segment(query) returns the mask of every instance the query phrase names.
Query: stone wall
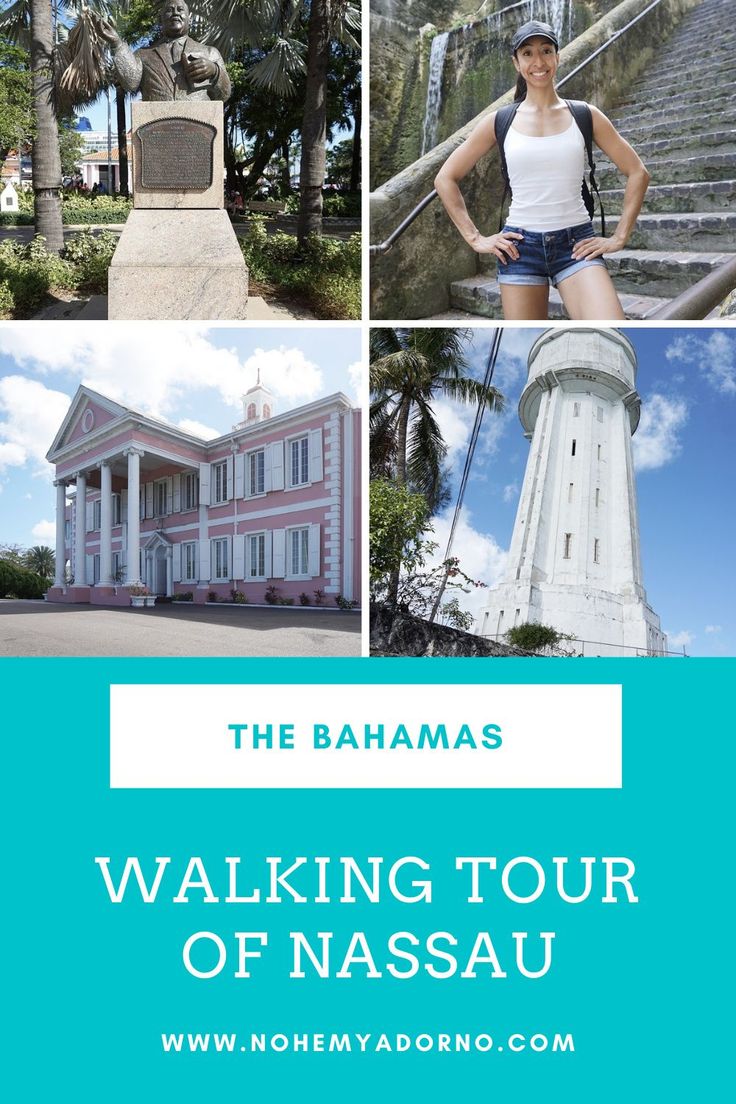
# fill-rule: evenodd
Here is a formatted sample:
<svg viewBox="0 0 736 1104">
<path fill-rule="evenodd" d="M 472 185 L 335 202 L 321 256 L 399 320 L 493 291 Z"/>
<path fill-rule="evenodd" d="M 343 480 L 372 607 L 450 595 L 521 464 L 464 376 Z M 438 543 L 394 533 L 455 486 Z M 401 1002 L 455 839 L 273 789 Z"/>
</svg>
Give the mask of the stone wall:
<svg viewBox="0 0 736 1104">
<path fill-rule="evenodd" d="M 404 614 L 398 615 L 381 606 L 372 605 L 370 617 L 370 650 L 372 656 L 402 656 L 425 657 L 433 656 L 456 657 L 513 657 L 528 656 L 532 654 L 510 646 L 442 625 L 432 624 L 419 618 Z"/>
<path fill-rule="evenodd" d="M 420 216 L 389 253 L 371 259 L 371 316 L 375 319 L 393 318 L 420 319 L 449 309 L 449 283 L 478 273 L 478 259 L 453 227 L 437 200 Z M 596 103 L 604 109 L 624 97 L 628 86 L 646 70 L 660 44 L 677 25 L 683 14 L 700 4 L 703 0 L 663 0 L 628 34 L 622 36 L 564 87 L 564 95 Z M 433 187 L 434 176 L 452 151 L 463 142 L 481 117 L 513 99 L 513 87 L 455 133 L 371 194 L 371 243 L 383 241 Z M 561 51 L 561 79 L 647 7 L 652 0 L 623 0 Z M 463 183 L 462 188 L 470 213 L 484 232 L 495 230 L 502 190 L 496 149 L 481 161 Z"/>
</svg>

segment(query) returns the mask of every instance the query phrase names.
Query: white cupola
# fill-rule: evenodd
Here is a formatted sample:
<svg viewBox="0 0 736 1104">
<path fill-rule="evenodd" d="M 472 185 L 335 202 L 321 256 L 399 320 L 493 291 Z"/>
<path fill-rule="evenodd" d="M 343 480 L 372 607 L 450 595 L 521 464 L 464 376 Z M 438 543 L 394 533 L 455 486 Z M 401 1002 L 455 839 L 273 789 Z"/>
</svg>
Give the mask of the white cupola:
<svg viewBox="0 0 736 1104">
<path fill-rule="evenodd" d="M 243 421 L 233 428 L 239 429 L 246 428 L 271 418 L 274 412 L 274 398 L 272 394 L 260 381 L 260 369 L 258 369 L 257 382 L 242 396 L 243 410 Z"/>
</svg>

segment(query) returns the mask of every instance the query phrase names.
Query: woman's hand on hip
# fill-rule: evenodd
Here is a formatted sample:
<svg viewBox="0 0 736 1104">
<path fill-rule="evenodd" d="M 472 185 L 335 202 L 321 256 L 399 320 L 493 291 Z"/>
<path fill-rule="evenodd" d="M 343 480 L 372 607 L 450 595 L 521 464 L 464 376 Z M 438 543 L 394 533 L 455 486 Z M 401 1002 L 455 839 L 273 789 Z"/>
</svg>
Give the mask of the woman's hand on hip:
<svg viewBox="0 0 736 1104">
<path fill-rule="evenodd" d="M 514 241 L 523 239 L 523 235 L 513 231 L 504 231 L 495 235 L 485 237 L 480 235 L 469 243 L 476 252 L 482 254 L 494 254 L 503 264 L 507 264 L 509 259 L 515 260 L 519 258 L 519 251 Z"/>
<path fill-rule="evenodd" d="M 572 250 L 572 258 L 576 261 L 598 257 L 604 254 L 620 251 L 625 247 L 625 240 L 613 235 L 607 238 L 595 237 L 581 240 L 575 243 Z"/>
</svg>

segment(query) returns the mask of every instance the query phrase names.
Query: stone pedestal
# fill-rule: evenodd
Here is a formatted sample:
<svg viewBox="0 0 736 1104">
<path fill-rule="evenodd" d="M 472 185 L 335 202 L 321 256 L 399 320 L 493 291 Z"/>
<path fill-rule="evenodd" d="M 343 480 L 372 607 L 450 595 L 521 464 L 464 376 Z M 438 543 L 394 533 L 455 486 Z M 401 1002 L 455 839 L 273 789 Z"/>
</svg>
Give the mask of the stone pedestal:
<svg viewBox="0 0 736 1104">
<path fill-rule="evenodd" d="M 244 319 L 247 300 L 248 272 L 223 202 L 223 107 L 222 102 L 176 101 L 172 102 L 140 102 L 132 104 L 134 205 L 114 254 L 108 276 L 108 318 L 120 320 L 211 319 Z"/>
</svg>

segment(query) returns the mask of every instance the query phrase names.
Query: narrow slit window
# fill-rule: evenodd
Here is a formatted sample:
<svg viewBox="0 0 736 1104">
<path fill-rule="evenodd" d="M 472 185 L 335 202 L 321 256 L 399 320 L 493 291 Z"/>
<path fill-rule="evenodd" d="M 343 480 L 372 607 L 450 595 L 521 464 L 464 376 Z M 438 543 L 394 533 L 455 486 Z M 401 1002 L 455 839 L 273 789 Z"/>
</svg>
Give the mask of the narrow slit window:
<svg viewBox="0 0 736 1104">
<path fill-rule="evenodd" d="M 603 421 L 603 407 L 598 405 L 597 410 L 597 417 L 598 421 L 602 423 Z"/>
<path fill-rule="evenodd" d="M 600 462 L 601 458 L 601 446 L 599 443 L 597 446 L 597 458 Z"/>
<path fill-rule="evenodd" d="M 596 509 L 599 505 L 600 495 L 600 488 L 596 486 L 595 493 L 595 505 Z"/>
<path fill-rule="evenodd" d="M 593 553 L 593 557 L 594 563 L 598 564 L 600 561 L 599 555 L 600 549 L 600 543 L 598 538 L 595 538 L 594 541 Z"/>
<path fill-rule="evenodd" d="M 574 402 L 573 407 L 573 415 L 574 417 L 578 417 L 580 413 L 580 403 L 578 402 Z"/>
<path fill-rule="evenodd" d="M 563 558 L 567 559 L 571 559 L 572 539 L 572 533 L 566 533 L 564 537 L 564 545 Z"/>
<path fill-rule="evenodd" d="M 576 454 L 576 439 L 572 439 L 571 455 L 574 457 Z"/>
<path fill-rule="evenodd" d="M 571 503 L 573 500 L 573 492 L 574 484 L 570 482 L 568 489 L 568 503 Z"/>
</svg>

